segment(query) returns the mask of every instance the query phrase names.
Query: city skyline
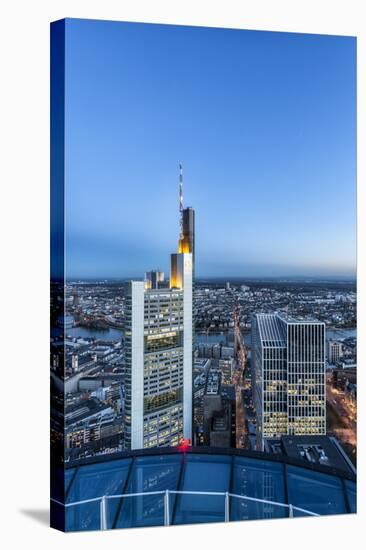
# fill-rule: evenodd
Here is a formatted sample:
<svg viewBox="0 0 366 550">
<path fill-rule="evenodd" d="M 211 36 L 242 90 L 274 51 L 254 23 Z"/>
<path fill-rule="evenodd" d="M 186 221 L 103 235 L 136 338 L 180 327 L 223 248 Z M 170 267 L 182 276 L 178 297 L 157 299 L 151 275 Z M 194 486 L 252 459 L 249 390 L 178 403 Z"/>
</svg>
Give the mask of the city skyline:
<svg viewBox="0 0 366 550">
<path fill-rule="evenodd" d="M 194 204 L 198 214 L 196 277 L 353 277 L 356 268 L 355 107 L 355 38 L 344 37 L 185 27 L 93 21 L 67 20 L 66 81 L 66 123 L 68 128 L 66 144 L 66 266 L 68 279 L 85 278 L 130 278 L 150 268 L 169 272 L 164 252 L 175 244 L 175 223 L 178 206 L 178 163 L 183 162 L 185 183 L 184 204 Z M 165 212 L 158 220 L 156 212 Z"/>
</svg>

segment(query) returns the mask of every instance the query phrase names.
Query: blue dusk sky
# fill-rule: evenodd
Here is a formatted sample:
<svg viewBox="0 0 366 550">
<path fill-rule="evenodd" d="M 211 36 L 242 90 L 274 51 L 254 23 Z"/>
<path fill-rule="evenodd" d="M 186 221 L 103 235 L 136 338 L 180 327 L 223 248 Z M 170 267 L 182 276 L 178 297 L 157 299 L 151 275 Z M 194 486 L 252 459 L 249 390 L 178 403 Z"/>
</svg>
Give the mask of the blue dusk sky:
<svg viewBox="0 0 366 550">
<path fill-rule="evenodd" d="M 153 269 L 169 270 L 169 254 L 176 251 L 179 228 L 178 195 L 179 161 L 184 165 L 184 203 L 196 209 L 196 276 L 201 277 L 354 276 L 356 266 L 356 39 L 343 37 L 80 20 L 68 19 L 66 25 L 66 165 L 66 266 L 68 278 L 118 278 L 141 277 L 145 271 Z"/>
</svg>

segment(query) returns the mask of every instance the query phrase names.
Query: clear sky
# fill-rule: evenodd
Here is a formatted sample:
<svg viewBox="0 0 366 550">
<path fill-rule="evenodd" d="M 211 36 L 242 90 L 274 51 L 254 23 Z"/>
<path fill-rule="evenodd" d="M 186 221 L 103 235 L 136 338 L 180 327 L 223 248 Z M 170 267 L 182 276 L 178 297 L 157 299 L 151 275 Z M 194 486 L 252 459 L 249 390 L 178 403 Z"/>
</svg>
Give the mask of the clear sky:
<svg viewBox="0 0 366 550">
<path fill-rule="evenodd" d="M 176 250 L 179 229 L 178 212 L 178 165 L 181 160 L 184 167 L 184 201 L 196 209 L 196 276 L 353 276 L 356 268 L 356 59 L 356 39 L 341 37 L 79 20 L 67 20 L 66 35 L 66 263 L 68 277 L 138 277 L 148 270 L 159 268 L 168 272 L 169 254 Z"/>
</svg>

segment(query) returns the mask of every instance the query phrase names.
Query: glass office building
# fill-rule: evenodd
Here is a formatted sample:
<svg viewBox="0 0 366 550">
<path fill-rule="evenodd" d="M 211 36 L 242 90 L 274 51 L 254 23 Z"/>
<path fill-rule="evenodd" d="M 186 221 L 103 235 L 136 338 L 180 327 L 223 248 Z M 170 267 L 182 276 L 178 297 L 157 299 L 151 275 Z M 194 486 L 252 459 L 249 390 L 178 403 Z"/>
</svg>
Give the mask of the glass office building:
<svg viewBox="0 0 366 550">
<path fill-rule="evenodd" d="M 66 470 L 66 493 L 55 497 L 55 513 L 66 508 L 65 530 L 69 531 L 111 529 L 117 528 L 248 520 L 352 513 L 356 512 L 356 476 L 351 472 L 313 464 L 279 455 L 235 449 L 189 448 L 153 449 L 121 454 L 109 460 L 88 459 L 73 467 Z"/>
<path fill-rule="evenodd" d="M 325 345 L 325 324 L 314 320 L 299 320 L 275 314 L 254 314 L 252 318 L 252 357 L 255 382 L 255 403 L 257 418 L 257 448 L 263 451 L 265 439 L 278 439 L 283 435 L 326 435 Z"/>
</svg>

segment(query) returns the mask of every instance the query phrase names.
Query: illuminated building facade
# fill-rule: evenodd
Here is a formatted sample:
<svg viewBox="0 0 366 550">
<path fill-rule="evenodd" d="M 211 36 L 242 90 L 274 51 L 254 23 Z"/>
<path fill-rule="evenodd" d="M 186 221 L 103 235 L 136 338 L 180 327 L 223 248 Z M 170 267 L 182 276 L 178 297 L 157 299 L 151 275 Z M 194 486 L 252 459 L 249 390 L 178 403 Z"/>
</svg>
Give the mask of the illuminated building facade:
<svg viewBox="0 0 366 550">
<path fill-rule="evenodd" d="M 277 314 L 254 314 L 252 318 L 252 351 L 253 371 L 255 379 L 255 403 L 257 418 L 257 449 L 264 450 L 264 440 L 279 438 L 283 435 L 326 435 L 326 399 L 325 376 L 325 324 L 317 321 L 298 320 L 281 316 Z"/>
<path fill-rule="evenodd" d="M 125 342 L 126 364 L 125 403 L 125 448 L 134 450 L 144 448 L 177 446 L 184 440 L 192 440 L 192 392 L 193 326 L 192 309 L 193 281 L 193 249 L 194 235 L 183 235 L 182 230 L 184 223 L 183 214 L 187 209 L 181 208 L 181 231 L 178 246 L 178 253 L 171 254 L 171 264 L 169 288 L 160 288 L 146 281 L 130 281 L 126 303 L 126 321 Z M 191 217 L 194 221 L 194 210 L 189 209 L 193 213 Z M 184 251 L 180 252 L 184 240 Z"/>
<path fill-rule="evenodd" d="M 194 247 L 195 229 L 195 213 L 193 208 L 187 207 L 182 210 L 182 235 L 179 240 L 178 247 L 178 251 L 182 253 L 187 252 L 191 252 L 194 260 L 194 253 L 195 245 Z"/>
</svg>

